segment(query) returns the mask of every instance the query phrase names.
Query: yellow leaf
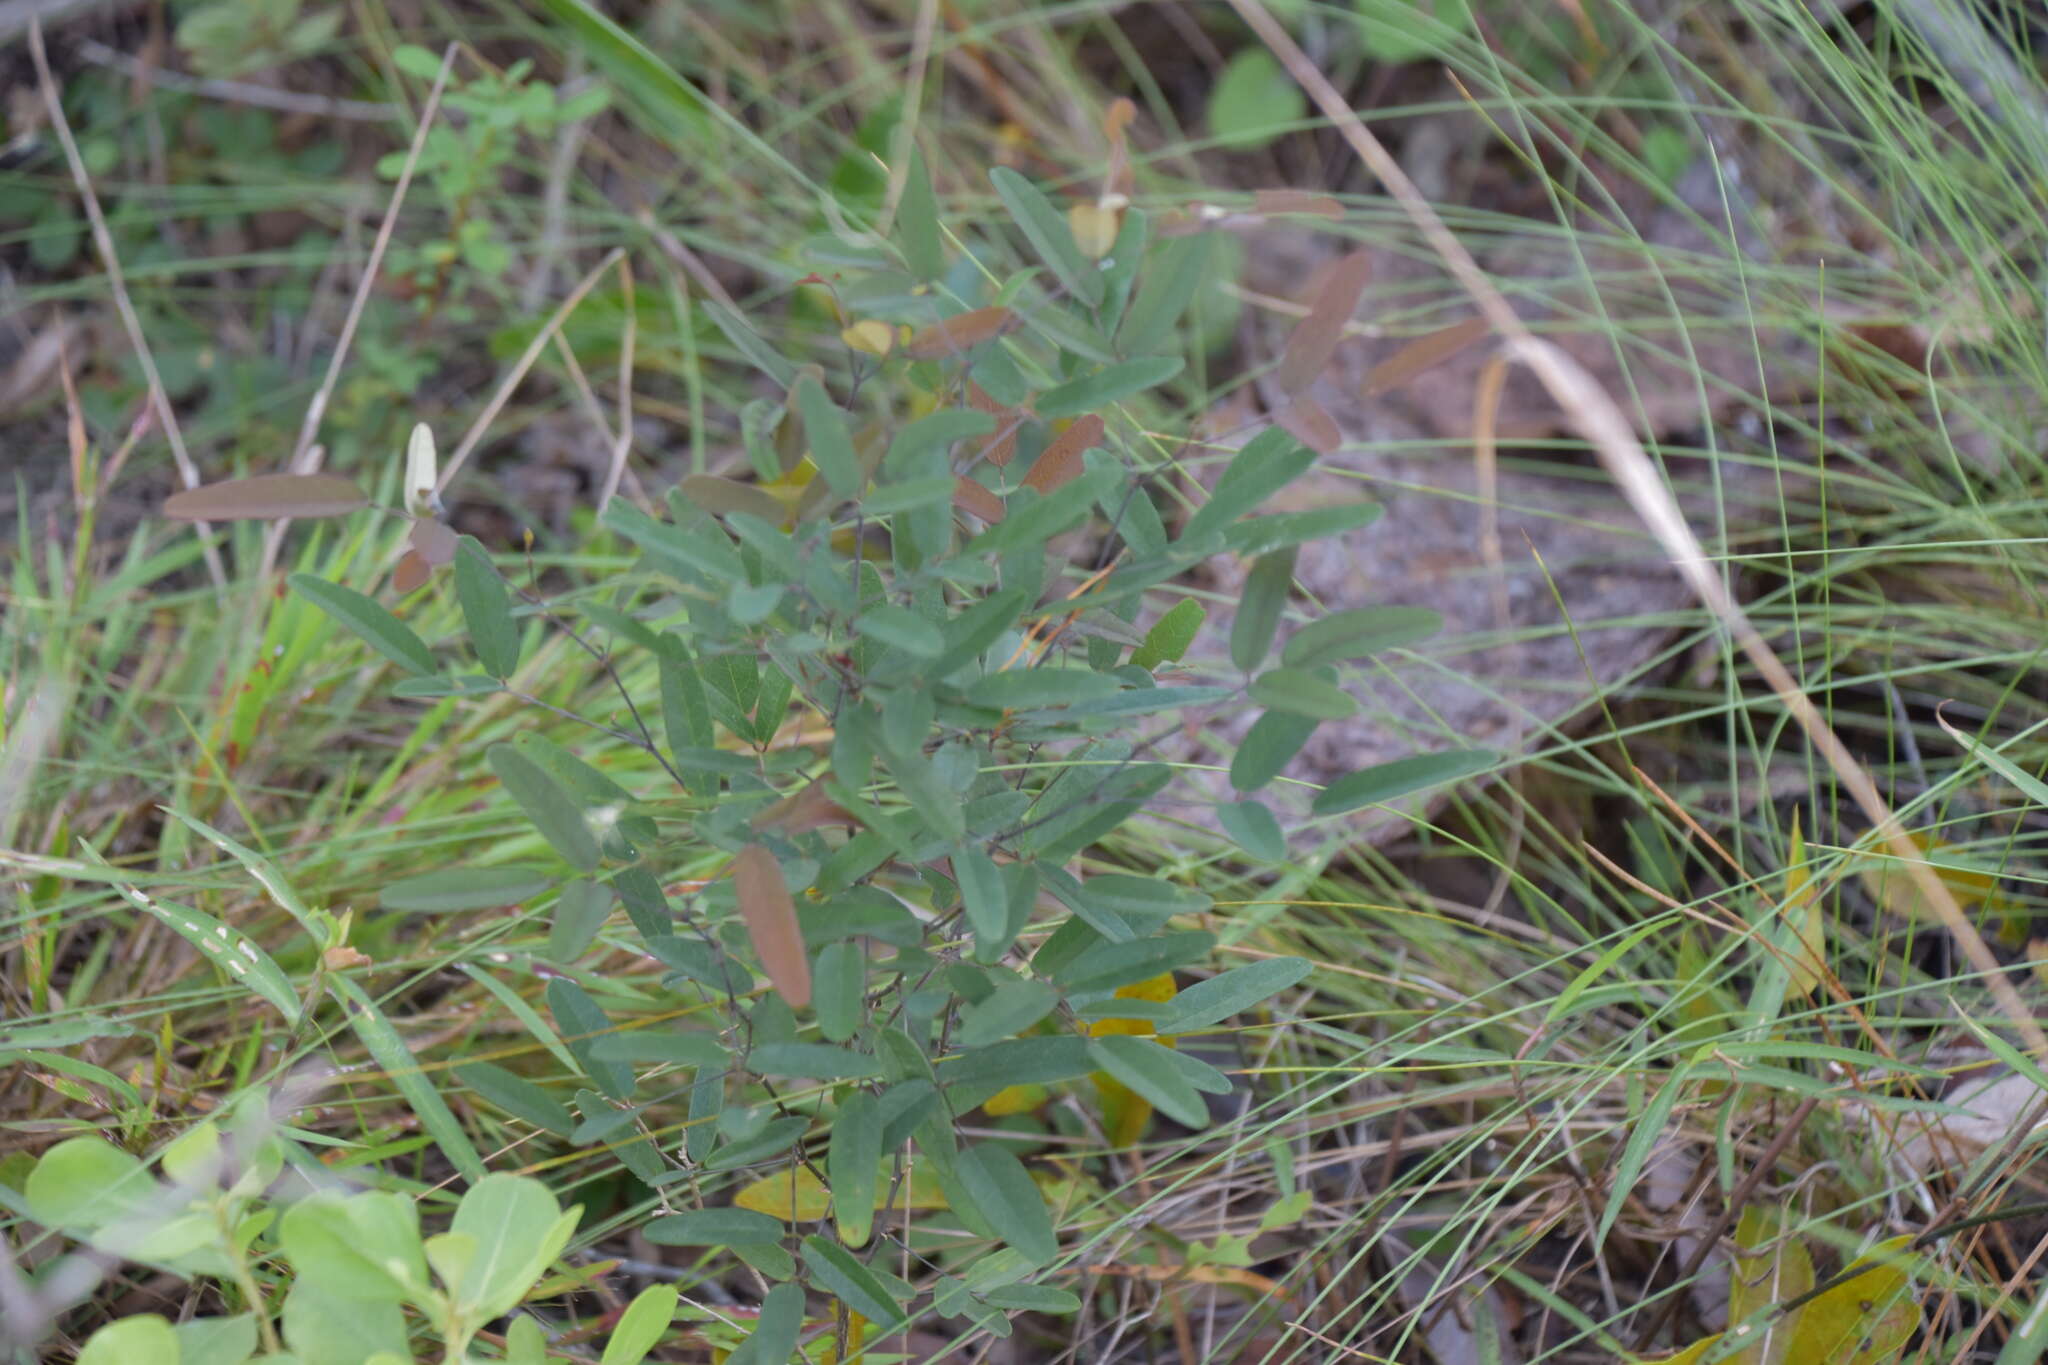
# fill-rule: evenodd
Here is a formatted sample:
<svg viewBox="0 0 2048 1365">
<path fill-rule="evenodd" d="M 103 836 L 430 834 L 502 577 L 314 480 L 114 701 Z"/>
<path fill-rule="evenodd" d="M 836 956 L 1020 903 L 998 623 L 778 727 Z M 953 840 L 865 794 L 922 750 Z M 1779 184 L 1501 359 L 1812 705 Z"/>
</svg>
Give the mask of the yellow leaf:
<svg viewBox="0 0 2048 1365">
<path fill-rule="evenodd" d="M 1731 1271 L 1728 1321 L 1738 1333 L 1748 1318 L 1769 1306 L 1802 1295 L 1814 1286 L 1814 1272 L 1806 1247 L 1795 1237 L 1785 1235 L 1783 1210 L 1751 1205 L 1741 1215 L 1734 1236 L 1738 1249 Z M 1729 1358 L 1730 1365 L 1785 1365 L 1796 1326 L 1783 1321 L 1751 1326 L 1747 1332 L 1756 1342 Z"/>
<path fill-rule="evenodd" d="M 887 323 L 876 319 L 868 319 L 856 322 L 842 330 L 841 339 L 850 349 L 877 357 L 886 356 L 892 348 L 895 340 L 895 333 Z"/>
<path fill-rule="evenodd" d="M 734 1198 L 735 1206 L 789 1222 L 809 1222 L 824 1218 L 830 1211 L 830 1194 L 821 1179 L 808 1168 L 799 1166 L 763 1177 L 742 1188 Z"/>
<path fill-rule="evenodd" d="M 1637 1358 L 1630 1365 L 1695 1365 L 1721 1340 L 1720 1333 L 1695 1341 L 1673 1356 L 1654 1358 Z"/>
<path fill-rule="evenodd" d="M 1142 1139 L 1154 1111 L 1153 1106 L 1106 1072 L 1090 1073 L 1099 1100 L 1105 1132 L 1112 1147 L 1130 1147 Z M 1178 990 L 1171 971 L 1116 989 L 1115 998 L 1162 1003 L 1171 1000 Z M 1151 1036 L 1156 1032 L 1152 1020 L 1108 1017 L 1092 1021 L 1086 1030 L 1091 1038 L 1116 1035 Z M 1163 1045 L 1172 1046 L 1172 1040 L 1161 1038 Z"/>
<path fill-rule="evenodd" d="M 983 1107 L 985 1112 L 993 1116 L 1004 1116 L 1030 1112 L 1049 1099 L 1049 1093 L 1043 1085 L 1035 1084 L 1009 1086 L 987 1101 Z"/>
<path fill-rule="evenodd" d="M 1829 1365 L 1888 1365 L 1918 1327 L 1921 1317 L 1920 1307 L 1911 1294 L 1902 1261 L 1912 1239 L 1900 1236 L 1879 1244 L 1870 1255 L 1849 1268 L 1874 1267 L 1813 1299 L 1798 1312 L 1792 1340 L 1785 1358 L 1788 1362 L 1825 1362 Z"/>
<path fill-rule="evenodd" d="M 1906 836 L 1929 861 L 1938 879 L 1966 914 L 1980 906 L 1997 911 L 2005 902 L 1993 874 L 1955 862 L 1956 846 L 1939 839 L 1910 833 Z M 1938 922 L 1907 864 L 1897 858 L 1875 854 L 1876 864 L 1860 874 L 1867 889 L 1880 904 L 1897 915 L 1926 922 Z"/>
<path fill-rule="evenodd" d="M 1098 261 L 1109 252 L 1120 229 L 1121 210 L 1094 204 L 1076 204 L 1068 210 L 1070 229 L 1083 254 Z"/>
</svg>

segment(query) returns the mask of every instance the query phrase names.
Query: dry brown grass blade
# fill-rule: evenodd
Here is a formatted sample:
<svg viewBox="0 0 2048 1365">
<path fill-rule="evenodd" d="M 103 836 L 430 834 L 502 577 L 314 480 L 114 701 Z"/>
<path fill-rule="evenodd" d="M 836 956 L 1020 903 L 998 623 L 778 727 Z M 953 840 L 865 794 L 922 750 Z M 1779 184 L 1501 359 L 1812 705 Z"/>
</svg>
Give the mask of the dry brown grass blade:
<svg viewBox="0 0 2048 1365">
<path fill-rule="evenodd" d="M 1333 220 L 1342 219 L 1343 205 L 1332 196 L 1293 188 L 1258 189 L 1254 196 L 1254 212 L 1261 215 L 1278 216 L 1284 215 L 1321 217 Z"/>
<path fill-rule="evenodd" d="M 107 274 L 110 293 L 146 381 L 151 409 L 162 427 L 180 477 L 187 489 L 198 486 L 202 481 L 182 437 L 182 433 L 127 288 L 120 262 L 92 181 L 67 120 L 48 61 L 40 19 L 32 16 L 29 24 L 30 49 L 44 106 L 64 153 L 68 169 L 81 198 L 95 245 Z M 209 537 L 201 545 L 212 584 L 219 593 L 226 590 L 227 576 L 217 547 Z M 211 529 L 203 524 L 197 528 L 203 537 Z"/>
<path fill-rule="evenodd" d="M 1290 395 L 1302 392 L 1323 372 L 1344 335 L 1371 274 L 1370 254 L 1360 249 L 1340 258 L 1325 272 L 1307 313 L 1288 338 L 1275 376 L 1281 389 Z"/>
<path fill-rule="evenodd" d="M 1618 406 L 1585 369 L 1560 349 L 1534 335 L 1386 149 L 1259 0 L 1229 1 L 1328 119 L 1365 166 L 1374 173 L 1502 339 L 1509 358 L 1529 367 L 1602 461 L 1603 466 L 1689 586 L 1730 633 L 1872 824 L 1873 830 L 1906 867 L 1927 902 L 1979 973 L 2001 1012 L 2034 1055 L 2048 1058 L 2048 1038 L 2005 974 L 2005 970 L 1888 805 L 1870 775 L 1833 730 L 1715 574 L 1707 556 Z"/>
</svg>

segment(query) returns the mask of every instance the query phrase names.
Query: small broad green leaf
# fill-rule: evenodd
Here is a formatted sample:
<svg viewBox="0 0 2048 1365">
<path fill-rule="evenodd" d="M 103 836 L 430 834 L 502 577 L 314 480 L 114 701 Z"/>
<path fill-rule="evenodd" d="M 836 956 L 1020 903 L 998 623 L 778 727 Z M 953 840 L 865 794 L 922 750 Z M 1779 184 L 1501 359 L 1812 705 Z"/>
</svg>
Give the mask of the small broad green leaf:
<svg viewBox="0 0 2048 1365">
<path fill-rule="evenodd" d="M 460 1278 L 449 1286 L 455 1302 L 468 1308 L 470 1320 L 488 1321 L 502 1316 L 521 1301 L 557 1256 L 573 1227 L 577 1211 L 571 1210 L 567 1229 L 561 1226 L 565 1217 L 554 1195 L 538 1178 L 495 1172 L 474 1183 L 458 1203 L 450 1231 L 475 1238 L 475 1252 L 467 1261 Z"/>
<path fill-rule="evenodd" d="M 1294 546 L 1261 555 L 1248 574 L 1232 621 L 1230 656 L 1236 667 L 1248 673 L 1256 669 L 1269 651 L 1292 587 L 1297 551 Z"/>
<path fill-rule="evenodd" d="M 897 211 L 897 225 L 906 264 L 914 278 L 927 282 L 937 279 L 944 269 L 944 253 L 935 194 L 928 170 L 920 151 L 913 146 L 910 152 L 910 162 Z"/>
<path fill-rule="evenodd" d="M 486 755 L 490 767 L 549 844 L 571 865 L 585 872 L 596 868 L 600 860 L 599 850 L 580 805 L 539 765 L 509 743 L 491 744 Z"/>
<path fill-rule="evenodd" d="M 1314 508 L 1300 512 L 1285 512 L 1252 517 L 1225 528 L 1223 535 L 1225 548 L 1244 556 L 1255 556 L 1286 545 L 1334 538 L 1375 523 L 1385 511 L 1382 505 L 1367 501 Z"/>
<path fill-rule="evenodd" d="M 1150 670 L 1179 661 L 1193 643 L 1206 618 L 1205 607 L 1198 601 L 1189 597 L 1177 603 L 1159 618 L 1148 631 L 1142 644 L 1133 651 L 1130 660 L 1131 665 Z"/>
<path fill-rule="evenodd" d="M 1318 816 L 1340 814 L 1485 772 L 1498 764 L 1500 756 L 1492 750 L 1473 749 L 1412 756 L 1352 773 L 1329 784 L 1313 801 L 1311 811 Z"/>
<path fill-rule="evenodd" d="M 988 1141 L 962 1150 L 955 1161 L 958 1187 L 985 1222 L 998 1231 L 1003 1240 L 1035 1265 L 1047 1264 L 1059 1255 L 1058 1237 L 1045 1201 L 1023 1165 L 1007 1146 Z"/>
<path fill-rule="evenodd" d="M 307 1276 L 297 1276 L 285 1298 L 281 1315 L 284 1340 L 295 1358 L 293 1365 L 363 1365 L 383 1351 L 403 1361 L 407 1350 L 407 1329 L 403 1310 L 396 1301 L 375 1302 L 342 1300 Z M 207 1357 L 196 1357 L 185 1365 L 194 1365 Z"/>
<path fill-rule="evenodd" d="M 965 694 L 972 704 L 996 709 L 1023 710 L 1057 706 L 1111 696 L 1121 690 L 1122 684 L 1116 677 L 1083 668 L 1064 668 L 1043 664 L 1037 667 L 1017 667 L 985 675 L 969 685 Z"/>
<path fill-rule="evenodd" d="M 1046 391 L 1031 405 L 1041 418 L 1051 420 L 1094 412 L 1165 382 L 1180 373 L 1185 364 L 1180 356 L 1145 357 L 1113 364 L 1091 374 L 1074 379 Z"/>
<path fill-rule="evenodd" d="M 1076 243 L 1067 219 L 1028 179 L 1005 166 L 991 169 L 989 178 L 1011 215 L 1046 265 L 1076 299 L 1092 308 L 1102 303 L 1104 286 L 1101 273 Z"/>
<path fill-rule="evenodd" d="M 1056 1007 L 1059 993 L 1046 983 L 1032 980 L 1014 980 L 1000 985 L 988 997 L 962 1011 L 958 1040 L 963 1047 L 981 1047 L 1012 1037 L 1035 1025 Z"/>
<path fill-rule="evenodd" d="M 481 544 L 473 537 L 463 536 L 455 559 L 454 576 L 459 605 L 480 662 L 487 673 L 499 679 L 509 678 L 519 667 L 522 637 L 512 614 L 509 593 Z"/>
<path fill-rule="evenodd" d="M 1054 976 L 1059 986 L 1071 993 L 1111 990 L 1153 977 L 1201 959 L 1215 946 L 1215 935 L 1202 931 L 1184 931 L 1092 946 L 1064 965 Z"/>
<path fill-rule="evenodd" d="M 477 1062 L 455 1068 L 456 1078 L 499 1108 L 535 1126 L 565 1137 L 572 1133 L 576 1125 L 568 1109 L 541 1087 L 493 1063 Z"/>
<path fill-rule="evenodd" d="M 274 474 L 220 482 L 183 490 L 168 497 L 163 508 L 165 517 L 191 521 L 215 521 L 338 516 L 368 505 L 368 498 L 352 480 L 332 474 Z"/>
<path fill-rule="evenodd" d="M 1165 241 L 1147 260 L 1139 288 L 1122 321 L 1118 337 L 1120 348 L 1127 354 L 1146 355 L 1166 346 L 1196 293 L 1211 277 L 1211 259 L 1217 234 L 1210 232 L 1199 232 Z"/>
<path fill-rule="evenodd" d="M 785 1230 L 780 1222 L 766 1214 L 742 1208 L 709 1208 L 653 1218 L 641 1230 L 647 1240 L 658 1245 L 691 1246 L 724 1246 L 779 1241 Z"/>
<path fill-rule="evenodd" d="M 869 1092 L 857 1090 L 841 1103 L 831 1131 L 827 1172 L 836 1195 L 832 1204 L 838 1235 L 850 1247 L 864 1246 L 871 1234 L 877 1191 L 877 1173 L 882 1154 L 883 1122 L 878 1102 Z"/>
<path fill-rule="evenodd" d="M 91 1231 L 118 1220 L 157 1192 L 157 1183 L 137 1158 L 99 1137 L 83 1136 L 64 1140 L 46 1151 L 29 1173 L 22 1190 L 30 1212 L 37 1221 L 51 1228 Z"/>
<path fill-rule="evenodd" d="M 847 427 L 845 414 L 826 392 L 814 375 L 805 375 L 797 381 L 793 393 L 796 408 L 803 421 L 812 460 L 833 491 L 843 498 L 851 498 L 858 495 L 865 480 Z"/>
<path fill-rule="evenodd" d="M 611 1034 L 613 1026 L 604 1012 L 579 985 L 563 976 L 548 982 L 546 998 L 560 1035 L 582 1071 L 611 1099 L 623 1101 L 633 1092 L 635 1082 L 630 1068 L 624 1063 L 603 1060 L 595 1054 L 595 1045 L 598 1040 Z"/>
<path fill-rule="evenodd" d="M 1195 1031 L 1226 1020 L 1294 986 L 1309 975 L 1313 964 L 1298 957 L 1271 958 L 1234 968 L 1185 988 L 1171 1000 L 1169 1017 L 1159 1025 L 1159 1033 L 1170 1035 Z"/>
<path fill-rule="evenodd" d="M 781 868 L 773 853 L 763 844 L 748 844 L 732 862 L 737 902 L 751 944 L 777 994 L 791 1007 L 801 1009 L 810 1003 L 811 985 L 809 963 L 793 900 Z"/>
<path fill-rule="evenodd" d="M 370 1191 L 346 1196 L 331 1192 L 317 1193 L 287 1207 L 278 1223 L 278 1238 L 283 1254 L 300 1277 L 314 1281 L 324 1293 L 339 1300 L 391 1303 L 417 1299 L 430 1287 L 415 1207 L 409 1199 L 392 1192 Z"/>
<path fill-rule="evenodd" d="M 1229 777 L 1233 787 L 1242 792 L 1254 791 L 1272 781 L 1302 748 L 1318 723 L 1314 719 L 1276 710 L 1268 710 L 1255 721 L 1241 741 L 1231 764 Z"/>
<path fill-rule="evenodd" d="M 609 916 L 614 897 L 612 889 L 589 879 L 578 878 L 564 885 L 553 912 L 547 946 L 548 959 L 562 965 L 572 963 L 585 952 Z"/>
<path fill-rule="evenodd" d="M 1200 914 L 1214 903 L 1208 895 L 1164 880 L 1119 873 L 1107 873 L 1091 877 L 1070 890 L 1055 885 L 1055 894 L 1075 909 L 1109 913 L 1149 931 L 1175 914 Z"/>
<path fill-rule="evenodd" d="M 1438 633 L 1444 621 L 1438 612 L 1425 608 L 1401 606 L 1380 606 L 1334 612 L 1304 627 L 1287 641 L 1281 654 L 1285 666 L 1304 669 L 1367 656 L 1381 650 L 1414 643 Z"/>
<path fill-rule="evenodd" d="M 619 1319 L 603 1352 L 600 1365 L 640 1365 L 667 1334 L 675 1315 L 680 1292 L 672 1285 L 654 1284 L 643 1290 L 633 1299 Z"/>
<path fill-rule="evenodd" d="M 95 1331 L 75 1358 L 75 1365 L 181 1365 L 182 1357 L 178 1336 L 169 1321 L 158 1314 L 140 1314 L 114 1321 Z"/>
<path fill-rule="evenodd" d="M 492 867 L 443 869 L 387 883 L 378 893 L 380 907 L 388 910 L 425 913 L 444 913 L 493 908 L 521 903 L 549 889 L 554 883 L 550 875 L 530 867 L 500 866 Z"/>
<path fill-rule="evenodd" d="M 485 1165 L 435 1085 L 431 1083 L 406 1043 L 372 999 L 350 978 L 330 975 L 327 979 L 328 989 L 344 1003 L 350 1024 L 374 1060 L 403 1095 L 420 1124 L 455 1168 L 472 1181 L 484 1177 Z"/>
<path fill-rule="evenodd" d="M 837 1080 L 879 1077 L 882 1068 L 874 1056 L 827 1044 L 793 1042 L 762 1043 L 746 1055 L 748 1067 L 759 1075 Z"/>
<path fill-rule="evenodd" d="M 430 650 L 411 629 L 374 600 L 354 590 L 305 573 L 290 574 L 289 584 L 328 615 L 398 666 L 422 677 L 436 674 L 438 667 Z"/>
<path fill-rule="evenodd" d="M 1270 708 L 1318 720 L 1342 720 L 1356 713 L 1357 705 L 1353 698 L 1334 683 L 1314 672 L 1304 669 L 1281 667 L 1262 673 L 1249 684 L 1248 693 L 1252 700 Z"/>
<path fill-rule="evenodd" d="M 1118 470 L 1103 467 L 1073 480 L 1042 496 L 1035 496 L 1033 490 L 1021 489 L 1011 495 L 1002 521 L 973 539 L 962 549 L 959 560 L 979 563 L 1024 547 L 1039 547 L 1085 520 L 1097 502 L 1120 482 Z"/>
<path fill-rule="evenodd" d="M 1306 117 L 1306 98 L 1297 84 L 1263 46 L 1251 45 L 1236 53 L 1210 91 L 1207 114 L 1210 131 L 1218 143 L 1235 149 L 1263 146 Z"/>
<path fill-rule="evenodd" d="M 878 1277 L 845 1247 L 816 1235 L 809 1235 L 803 1241 L 804 1260 L 810 1271 L 813 1284 L 833 1296 L 870 1323 L 886 1331 L 892 1329 L 902 1315 L 901 1307 Z"/>
<path fill-rule="evenodd" d="M 692 1068 L 725 1066 L 728 1060 L 726 1049 L 711 1034 L 669 1031 L 652 1028 L 638 1028 L 613 1033 L 594 1040 L 591 1053 L 599 1061 L 633 1064 L 666 1064 Z"/>
<path fill-rule="evenodd" d="M 939 628 L 919 614 L 903 606 L 885 603 L 862 613 L 853 623 L 854 630 L 860 634 L 918 659 L 927 660 L 937 658 L 944 650 L 944 640 Z"/>
<path fill-rule="evenodd" d="M 1172 1062 L 1173 1054 L 1149 1038 L 1114 1034 L 1091 1040 L 1088 1046 L 1100 1069 L 1186 1128 L 1205 1127 L 1209 1120 L 1207 1107 L 1199 1092 Z"/>
<path fill-rule="evenodd" d="M 786 1365 L 795 1350 L 802 1329 L 804 1308 L 804 1291 L 800 1286 L 788 1282 L 775 1285 L 763 1299 L 754 1329 L 745 1341 L 727 1357 L 726 1365 Z"/>
<path fill-rule="evenodd" d="M 1269 862 L 1280 862 L 1286 854 L 1285 837 L 1277 820 L 1269 808 L 1259 801 L 1248 799 L 1240 802 L 1219 804 L 1216 808 L 1218 821 L 1224 831 L 1239 848 L 1254 857 Z"/>
</svg>

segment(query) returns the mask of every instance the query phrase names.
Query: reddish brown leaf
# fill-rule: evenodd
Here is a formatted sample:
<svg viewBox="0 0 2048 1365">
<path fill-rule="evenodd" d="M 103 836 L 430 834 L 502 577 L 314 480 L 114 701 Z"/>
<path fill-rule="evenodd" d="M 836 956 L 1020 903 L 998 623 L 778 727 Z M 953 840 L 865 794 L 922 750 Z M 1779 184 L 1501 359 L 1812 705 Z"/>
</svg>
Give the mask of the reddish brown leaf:
<svg viewBox="0 0 2048 1365">
<path fill-rule="evenodd" d="M 820 778 L 795 793 L 772 804 L 754 817 L 752 827 L 756 830 L 772 829 L 792 834 L 833 826 L 850 826 L 857 823 L 854 817 L 826 793 Z"/>
<path fill-rule="evenodd" d="M 1380 395 L 1395 389 L 1447 360 L 1489 333 L 1491 325 L 1483 318 L 1473 317 L 1427 334 L 1405 345 L 1374 368 L 1367 377 L 1364 390 L 1367 397 Z"/>
<path fill-rule="evenodd" d="M 962 476 L 957 478 L 953 500 L 956 507 L 975 516 L 991 525 L 1001 521 L 1005 514 L 1005 505 L 991 490 L 970 478 Z"/>
<path fill-rule="evenodd" d="M 961 353 L 976 345 L 1001 335 L 1011 329 L 1017 322 L 1016 314 L 1008 307 L 990 306 L 965 312 L 940 321 L 916 333 L 904 346 L 906 354 L 916 359 L 935 359 Z"/>
<path fill-rule="evenodd" d="M 426 582 L 431 575 L 432 567 L 418 551 L 410 550 L 397 562 L 392 575 L 392 585 L 395 591 L 401 595 L 408 594 Z"/>
<path fill-rule="evenodd" d="M 1282 390 L 1293 395 L 1306 389 L 1325 369 L 1351 319 L 1370 275 L 1370 255 L 1361 249 L 1340 259 L 1327 272 L 1308 312 L 1289 337 L 1276 376 Z"/>
<path fill-rule="evenodd" d="M 750 844 L 736 857 L 732 865 L 738 906 L 750 940 L 774 989 L 793 1009 L 808 1006 L 812 990 L 809 967 L 794 903 L 777 860 L 764 845 Z"/>
<path fill-rule="evenodd" d="M 1276 419 L 1283 428 L 1319 455 L 1329 456 L 1342 444 L 1342 436 L 1334 421 L 1325 409 L 1311 398 L 1302 396 L 1276 414 Z"/>
<path fill-rule="evenodd" d="M 778 525 L 788 518 L 788 511 L 774 495 L 756 485 L 714 475 L 695 474 L 684 477 L 679 486 L 682 495 L 701 510 L 714 515 L 744 513 Z"/>
<path fill-rule="evenodd" d="M 997 402 L 970 379 L 967 386 L 968 404 L 976 410 L 988 413 L 996 420 L 995 433 L 979 453 L 978 457 L 998 466 L 1007 466 L 1014 454 L 1015 442 L 1023 414 L 1020 410 L 1009 408 Z"/>
<path fill-rule="evenodd" d="M 1288 215 L 1311 216 L 1338 219 L 1343 216 L 1343 207 L 1334 197 L 1291 188 L 1261 189 L 1255 193 L 1254 211 L 1263 215 Z"/>
<path fill-rule="evenodd" d="M 1101 444 L 1105 426 L 1099 416 L 1089 414 L 1075 420 L 1046 446 L 1023 479 L 1024 485 L 1045 494 L 1065 484 L 1082 473 L 1084 452 Z"/>
<path fill-rule="evenodd" d="M 164 504 L 164 515 L 178 520 L 213 521 L 342 515 L 367 505 L 368 499 L 351 479 L 327 474 L 300 475 L 274 474 L 204 485 L 171 495 Z"/>
<path fill-rule="evenodd" d="M 421 518 L 414 521 L 409 539 L 411 551 L 416 554 L 430 567 L 447 564 L 453 561 L 461 538 L 443 522 L 429 518 Z"/>
<path fill-rule="evenodd" d="M 1104 182 L 1107 193 L 1129 196 L 1134 189 L 1134 177 L 1129 163 L 1127 129 L 1136 117 L 1136 106 L 1128 97 L 1119 97 L 1111 103 L 1104 116 L 1102 130 L 1110 145 L 1110 154 Z"/>
</svg>

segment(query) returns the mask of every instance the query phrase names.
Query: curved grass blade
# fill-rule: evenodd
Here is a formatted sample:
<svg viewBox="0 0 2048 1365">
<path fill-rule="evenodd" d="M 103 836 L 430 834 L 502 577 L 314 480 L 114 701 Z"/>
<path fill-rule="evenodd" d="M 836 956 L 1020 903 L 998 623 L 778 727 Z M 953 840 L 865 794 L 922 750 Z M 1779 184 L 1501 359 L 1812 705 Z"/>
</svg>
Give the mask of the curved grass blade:
<svg viewBox="0 0 2048 1365">
<path fill-rule="evenodd" d="M 249 990 L 278 1009 L 295 1025 L 301 1014 L 300 1004 L 287 976 L 266 953 L 249 938 L 202 911 L 159 901 L 128 882 L 116 881 L 112 884 L 129 903 L 159 919 Z M 93 847 L 81 840 L 80 845 L 95 862 L 108 866 Z"/>
<path fill-rule="evenodd" d="M 392 1024 L 357 984 L 345 977 L 329 977 L 329 988 L 343 1004 L 351 1025 L 379 1067 L 385 1071 L 410 1106 L 421 1125 L 454 1167 L 473 1183 L 486 1175 L 486 1167 L 446 1104 Z"/>
</svg>

